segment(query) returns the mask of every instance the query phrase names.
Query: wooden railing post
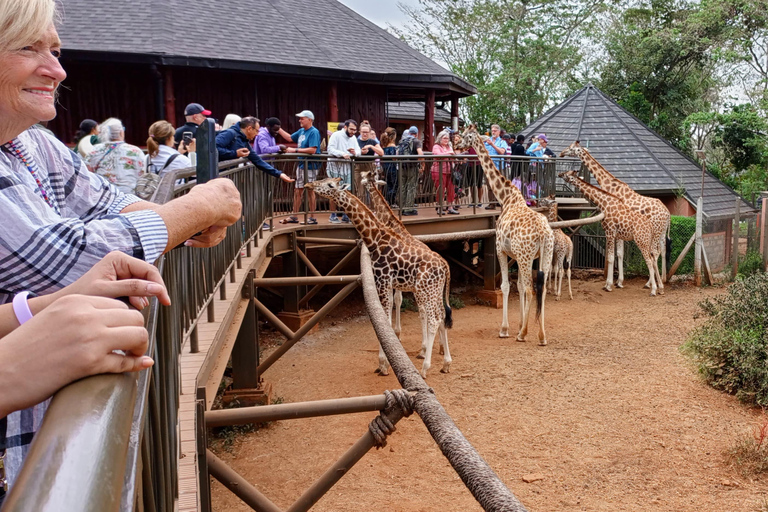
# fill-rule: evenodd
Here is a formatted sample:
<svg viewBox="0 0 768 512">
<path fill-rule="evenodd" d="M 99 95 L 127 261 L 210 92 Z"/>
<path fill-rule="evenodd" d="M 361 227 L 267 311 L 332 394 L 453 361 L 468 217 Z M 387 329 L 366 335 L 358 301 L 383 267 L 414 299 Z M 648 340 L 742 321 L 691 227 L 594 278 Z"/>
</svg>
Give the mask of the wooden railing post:
<svg viewBox="0 0 768 512">
<path fill-rule="evenodd" d="M 233 389 L 257 389 L 259 384 L 259 376 L 257 370 L 259 363 L 259 337 L 257 319 L 257 313 L 254 303 L 255 294 L 254 281 L 256 274 L 256 270 L 251 270 L 243 290 L 243 298 L 248 299 L 248 305 L 232 351 Z"/>
<path fill-rule="evenodd" d="M 738 273 L 739 249 L 740 227 L 740 214 L 741 198 L 737 197 L 735 204 L 735 209 L 733 233 L 732 262 L 732 278 L 735 278 Z"/>
<path fill-rule="evenodd" d="M 701 266 L 703 237 L 702 239 L 703 221 L 703 198 L 699 197 L 697 204 L 696 220 L 695 241 L 694 266 L 694 285 L 700 287 L 702 283 Z"/>
</svg>

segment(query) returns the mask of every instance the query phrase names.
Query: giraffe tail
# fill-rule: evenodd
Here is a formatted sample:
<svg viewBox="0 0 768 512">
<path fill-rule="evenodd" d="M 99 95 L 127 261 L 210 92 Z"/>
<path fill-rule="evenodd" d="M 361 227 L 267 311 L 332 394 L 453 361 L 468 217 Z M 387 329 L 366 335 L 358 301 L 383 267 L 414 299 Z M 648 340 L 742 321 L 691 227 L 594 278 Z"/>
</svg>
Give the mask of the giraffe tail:
<svg viewBox="0 0 768 512">
<path fill-rule="evenodd" d="M 541 315 L 543 302 L 543 294 L 545 290 L 545 275 L 542 270 L 538 270 L 537 273 L 535 290 L 536 290 L 537 305 L 536 316 L 537 321 Z"/>
<path fill-rule="evenodd" d="M 453 327 L 452 310 L 449 304 L 450 288 L 450 270 L 448 269 L 445 282 L 444 289 L 444 305 L 445 313 L 444 326 L 449 329 Z"/>
</svg>

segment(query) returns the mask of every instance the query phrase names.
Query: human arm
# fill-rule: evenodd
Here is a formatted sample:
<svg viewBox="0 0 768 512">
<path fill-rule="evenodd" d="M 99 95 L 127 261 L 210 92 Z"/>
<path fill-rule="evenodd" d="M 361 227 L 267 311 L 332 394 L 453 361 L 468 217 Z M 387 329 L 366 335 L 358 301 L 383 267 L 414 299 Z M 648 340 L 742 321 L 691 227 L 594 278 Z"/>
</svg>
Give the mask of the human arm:
<svg viewBox="0 0 768 512">
<path fill-rule="evenodd" d="M 379 156 L 383 156 L 384 152 L 379 143 L 374 144 L 376 145 L 369 146 L 375 154 Z"/>
<path fill-rule="evenodd" d="M 282 139 L 288 141 L 292 140 L 292 135 L 283 129 L 281 127 L 278 131 L 278 133 Z"/>
<path fill-rule="evenodd" d="M 6 364 L 0 365 L 0 389 L 14 391 L 0 394 L 0 417 L 44 401 L 59 389 L 69 383 L 84 377 L 101 373 L 116 373 L 141 370 L 152 366 L 153 360 L 145 355 L 148 343 L 148 335 L 141 312 L 129 310 L 127 305 L 109 298 L 71 295 L 58 300 L 20 327 L 0 340 L 0 360 Z M 125 355 L 114 353 L 115 350 L 123 350 Z"/>
<path fill-rule="evenodd" d="M 162 304 L 170 306 L 170 299 L 160 274 L 155 266 L 120 252 L 115 251 L 110 253 L 74 283 L 54 293 L 28 298 L 27 303 L 31 313 L 35 316 L 60 298 L 71 295 L 79 295 L 100 296 L 110 298 L 128 297 L 132 305 L 137 309 L 142 309 L 150 303 L 145 297 L 157 296 Z M 14 312 L 12 303 L 0 305 L 0 339 L 20 326 Z"/>
<path fill-rule="evenodd" d="M 281 150 L 280 145 L 274 144 L 270 144 L 271 140 L 269 140 L 269 137 L 259 134 L 255 140 L 255 145 L 258 150 L 258 154 L 272 154 L 279 153 Z"/>
<path fill-rule="evenodd" d="M 222 161 L 231 160 L 239 158 L 236 150 L 231 148 L 235 135 L 234 131 L 230 130 L 225 130 L 216 134 L 216 147 L 219 154 L 219 159 Z"/>
<path fill-rule="evenodd" d="M 341 137 L 332 135 L 329 141 L 327 149 L 328 155 L 333 157 L 342 158 L 350 158 L 350 153 L 347 148 L 343 146 Z"/>
<path fill-rule="evenodd" d="M 266 162 L 258 155 L 254 152 L 251 151 L 247 157 L 257 168 L 273 176 L 281 179 L 287 182 L 291 182 L 296 181 L 289 177 Z"/>
</svg>

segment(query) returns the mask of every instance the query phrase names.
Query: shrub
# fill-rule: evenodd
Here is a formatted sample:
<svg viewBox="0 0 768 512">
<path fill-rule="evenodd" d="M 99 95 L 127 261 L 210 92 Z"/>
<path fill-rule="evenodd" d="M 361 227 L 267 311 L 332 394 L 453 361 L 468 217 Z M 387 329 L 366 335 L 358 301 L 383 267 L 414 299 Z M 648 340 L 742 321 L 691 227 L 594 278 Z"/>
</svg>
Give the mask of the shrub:
<svg viewBox="0 0 768 512">
<path fill-rule="evenodd" d="M 747 435 L 737 440 L 735 444 L 728 450 L 726 454 L 731 463 L 737 467 L 743 476 L 748 477 L 762 473 L 768 472 L 768 418 L 764 413 L 759 423 L 754 426 L 751 435 Z"/>
<path fill-rule="evenodd" d="M 762 272 L 764 270 L 763 265 L 762 256 L 759 251 L 752 249 L 747 251 L 746 255 L 739 263 L 738 270 L 738 274 L 742 276 L 748 276 L 758 272 Z"/>
<path fill-rule="evenodd" d="M 700 303 L 701 312 L 707 317 L 707 321 L 692 332 L 682 350 L 691 357 L 699 372 L 709 384 L 716 388 L 735 395 L 745 403 L 754 403 L 764 406 L 768 405 L 768 273 L 758 273 L 739 279 L 729 287 L 726 293 Z"/>
</svg>

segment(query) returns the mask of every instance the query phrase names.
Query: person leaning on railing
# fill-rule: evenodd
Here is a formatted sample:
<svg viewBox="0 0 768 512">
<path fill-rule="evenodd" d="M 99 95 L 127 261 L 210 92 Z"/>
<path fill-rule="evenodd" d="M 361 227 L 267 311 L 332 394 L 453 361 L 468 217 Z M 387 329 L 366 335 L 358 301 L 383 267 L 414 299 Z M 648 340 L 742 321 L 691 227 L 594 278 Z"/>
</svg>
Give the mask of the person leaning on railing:
<svg viewBox="0 0 768 512">
<path fill-rule="evenodd" d="M 22 453 L 16 449 L 23 441 L 19 435 L 5 435 L 20 430 L 19 421 L 41 422 L 42 417 L 12 417 L 10 426 L 6 417 L 11 413 L 45 401 L 59 389 L 73 381 L 95 374 L 139 371 L 152 366 L 153 360 L 146 354 L 148 337 L 142 314 L 113 298 L 130 296 L 130 303 L 140 309 L 149 304 L 146 297 L 157 296 L 163 304 L 170 305 L 170 299 L 158 270 L 150 264 L 118 252 L 109 254 L 73 284 L 49 295 L 31 298 L 25 293 L 16 295 L 12 304 L 0 305 L 0 389 L 0 460 L 10 467 L 21 467 Z M 0 464 L 0 505 L 5 494 L 4 475 Z M 6 447 L 10 456 L 4 458 Z"/>
<path fill-rule="evenodd" d="M 183 243 L 191 247 L 211 247 L 225 239 L 227 227 L 240 219 L 242 208 L 238 191 L 230 179 L 218 179 L 193 187 L 188 194 L 162 205 L 146 202 L 133 195 L 123 193 L 102 178 L 88 171 L 80 158 L 53 136 L 35 128 L 34 124 L 55 118 L 56 89 L 66 75 L 59 62 L 61 46 L 54 22 L 57 17 L 55 0 L 0 0 L 0 117 L 0 205 L 4 226 L 0 233 L 0 304 L 10 302 L 15 294 L 27 291 L 39 294 L 51 293 L 73 283 L 111 251 L 116 250 L 151 263 L 163 253 Z M 8 435 L 20 440 L 11 450 L 21 455 L 29 443 L 46 406 L 40 403 L 33 408 L 10 414 Z M 14 478 L 21 466 L 13 462 L 6 467 L 10 477 Z"/>
</svg>

